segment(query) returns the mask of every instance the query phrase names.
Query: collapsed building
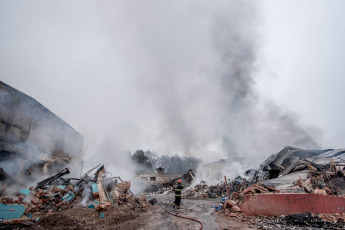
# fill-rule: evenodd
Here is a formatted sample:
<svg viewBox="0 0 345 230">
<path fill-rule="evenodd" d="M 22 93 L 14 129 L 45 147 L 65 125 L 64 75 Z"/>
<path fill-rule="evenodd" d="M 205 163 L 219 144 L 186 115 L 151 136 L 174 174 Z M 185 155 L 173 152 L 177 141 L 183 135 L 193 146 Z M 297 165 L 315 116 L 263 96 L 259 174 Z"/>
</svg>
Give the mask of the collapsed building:
<svg viewBox="0 0 345 230">
<path fill-rule="evenodd" d="M 250 170 L 246 172 L 254 175 L 247 181 L 240 182 L 240 190 L 234 191 L 236 183 L 226 183 L 227 199 L 224 203 L 224 213 L 235 216 L 238 211 L 246 215 L 258 215 L 273 216 L 288 215 L 296 213 L 302 213 L 333 214 L 342 215 L 345 211 L 345 149 L 307 150 L 300 149 L 288 146 L 284 148 L 279 152 L 270 156 L 257 170 Z"/>
<path fill-rule="evenodd" d="M 8 181 L 12 183 L 15 179 L 29 177 L 53 173 L 60 170 L 74 158 L 81 158 L 81 153 L 83 145 L 83 136 L 55 114 L 31 97 L 0 81 L 0 168 L 0 179 L 2 183 Z"/>
<path fill-rule="evenodd" d="M 288 190 L 293 187 L 294 183 L 299 179 L 306 180 L 318 174 L 321 174 L 323 178 L 325 182 L 314 186 L 318 188 L 330 187 L 333 188 L 335 187 L 334 183 L 342 182 L 345 175 L 344 167 L 345 165 L 345 149 L 304 150 L 288 146 L 284 148 L 279 152 L 270 156 L 259 168 L 254 174 L 252 179 L 252 183 L 260 181 L 268 186 L 283 190 Z M 341 189 L 336 193 L 343 195 L 345 194 L 345 190 Z M 318 176 L 319 182 L 320 180 L 321 176 Z"/>
</svg>

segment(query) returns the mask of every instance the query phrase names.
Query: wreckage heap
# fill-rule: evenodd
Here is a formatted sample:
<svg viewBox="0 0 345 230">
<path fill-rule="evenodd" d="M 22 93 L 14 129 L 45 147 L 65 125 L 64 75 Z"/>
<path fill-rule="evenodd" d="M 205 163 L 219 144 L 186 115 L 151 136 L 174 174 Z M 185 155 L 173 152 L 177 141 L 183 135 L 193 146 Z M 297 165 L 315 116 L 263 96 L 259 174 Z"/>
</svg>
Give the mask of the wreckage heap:
<svg viewBox="0 0 345 230">
<path fill-rule="evenodd" d="M 224 186 L 229 193 L 226 197 L 223 197 L 221 205 L 214 207 L 218 210 L 223 210 L 226 216 L 237 216 L 239 212 L 250 216 L 255 215 L 273 216 L 288 215 L 296 213 L 312 213 L 335 214 L 341 221 L 345 211 L 345 150 L 304 150 L 291 147 L 286 147 L 278 153 L 270 156 L 259 168 L 248 181 L 244 178 L 235 180 L 231 182 L 225 181 Z M 188 191 L 187 196 L 193 188 Z"/>
<path fill-rule="evenodd" d="M 0 219 L 3 224 L 7 224 L 22 223 L 31 224 L 37 221 L 41 218 L 60 211 L 72 208 L 82 203 L 89 208 L 94 209 L 99 212 L 101 217 L 104 216 L 106 211 L 111 209 L 115 206 L 126 206 L 133 210 L 138 209 L 142 209 L 154 202 L 154 201 L 147 202 L 145 195 L 138 198 L 131 194 L 130 189 L 131 183 L 126 181 L 122 181 L 120 177 L 115 177 L 105 178 L 106 171 L 103 165 L 91 169 L 78 179 L 74 178 L 62 178 L 70 173 L 67 167 L 58 173 L 40 182 L 38 182 L 36 186 L 21 190 L 16 194 L 16 198 L 11 198 L 1 197 L 0 210 Z M 96 169 L 93 177 L 89 174 Z"/>
<path fill-rule="evenodd" d="M 304 150 L 292 147 L 286 147 L 276 154 L 271 155 L 259 168 L 255 173 L 251 179 L 251 183 L 261 182 L 266 185 L 285 192 L 306 192 L 311 193 L 315 191 L 315 189 L 325 189 L 327 194 L 341 195 L 345 194 L 344 180 L 345 172 L 345 149 L 341 149 L 335 150 L 331 149 L 321 150 Z M 298 189 L 299 186 L 303 189 Z"/>
</svg>

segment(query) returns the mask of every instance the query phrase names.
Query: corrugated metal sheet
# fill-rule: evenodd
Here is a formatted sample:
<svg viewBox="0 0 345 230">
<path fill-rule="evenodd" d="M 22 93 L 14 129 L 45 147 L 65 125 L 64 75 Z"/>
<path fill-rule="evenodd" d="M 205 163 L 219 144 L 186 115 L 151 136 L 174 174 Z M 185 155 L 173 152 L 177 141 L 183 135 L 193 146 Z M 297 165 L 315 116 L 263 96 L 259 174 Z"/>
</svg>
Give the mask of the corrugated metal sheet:
<svg viewBox="0 0 345 230">
<path fill-rule="evenodd" d="M 24 205 L 8 204 L 4 204 L 0 203 L 0 219 L 19 219 L 23 215 L 25 210 L 25 206 Z"/>
</svg>

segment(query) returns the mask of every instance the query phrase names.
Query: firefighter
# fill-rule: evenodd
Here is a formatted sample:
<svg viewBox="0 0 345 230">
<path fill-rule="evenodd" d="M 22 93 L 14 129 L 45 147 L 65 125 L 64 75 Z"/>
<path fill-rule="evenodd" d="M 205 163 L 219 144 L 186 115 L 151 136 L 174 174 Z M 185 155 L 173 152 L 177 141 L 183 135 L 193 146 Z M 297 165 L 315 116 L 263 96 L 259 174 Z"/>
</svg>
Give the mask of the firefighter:
<svg viewBox="0 0 345 230">
<path fill-rule="evenodd" d="M 179 179 L 175 185 L 174 188 L 175 195 L 175 199 L 173 207 L 174 208 L 180 209 L 181 199 L 181 191 L 183 190 L 184 186 L 182 183 L 181 179 Z"/>
</svg>

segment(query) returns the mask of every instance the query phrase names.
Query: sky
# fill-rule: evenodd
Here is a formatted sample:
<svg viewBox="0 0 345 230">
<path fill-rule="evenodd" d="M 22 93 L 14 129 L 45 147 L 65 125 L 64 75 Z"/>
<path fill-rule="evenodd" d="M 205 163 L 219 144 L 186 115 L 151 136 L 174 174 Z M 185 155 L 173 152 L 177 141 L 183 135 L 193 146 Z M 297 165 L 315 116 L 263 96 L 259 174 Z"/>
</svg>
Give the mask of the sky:
<svg viewBox="0 0 345 230">
<path fill-rule="evenodd" d="M 343 22 L 345 18 L 343 13 L 345 6 L 343 1 L 266 1 L 264 11 L 266 19 L 262 29 L 264 44 L 262 51 L 265 61 L 265 66 L 262 70 L 258 87 L 263 94 L 272 99 L 281 106 L 286 107 L 295 112 L 304 124 L 315 126 L 322 130 L 320 142 L 324 148 L 344 148 L 344 143 L 341 137 L 345 135 L 345 130 L 342 118 L 345 111 L 343 104 L 344 93 L 342 86 L 344 82 L 345 67 L 344 63 L 345 57 L 345 27 Z"/>
<path fill-rule="evenodd" d="M 156 151 L 160 154 L 176 154 L 199 157 L 209 162 L 228 157 L 253 159 L 252 164 L 259 164 L 270 154 L 276 152 L 288 145 L 304 148 L 343 148 L 345 129 L 342 118 L 345 109 L 342 104 L 345 67 L 343 63 L 345 52 L 344 1 L 264 1 L 260 3 L 253 1 L 137 1 L 0 1 L 0 80 L 33 97 L 85 136 L 84 153 L 86 158 L 95 157 L 102 160 L 116 158 L 126 151 L 133 152 L 138 149 Z"/>
</svg>

